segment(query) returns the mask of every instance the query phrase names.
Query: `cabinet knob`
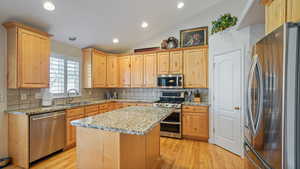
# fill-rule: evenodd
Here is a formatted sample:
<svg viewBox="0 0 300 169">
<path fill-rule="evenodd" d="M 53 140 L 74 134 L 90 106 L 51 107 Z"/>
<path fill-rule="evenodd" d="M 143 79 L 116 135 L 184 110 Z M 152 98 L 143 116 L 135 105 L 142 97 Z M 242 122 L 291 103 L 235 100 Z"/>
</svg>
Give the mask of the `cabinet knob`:
<svg viewBox="0 0 300 169">
<path fill-rule="evenodd" d="M 235 110 L 240 110 L 240 107 L 234 107 Z"/>
</svg>

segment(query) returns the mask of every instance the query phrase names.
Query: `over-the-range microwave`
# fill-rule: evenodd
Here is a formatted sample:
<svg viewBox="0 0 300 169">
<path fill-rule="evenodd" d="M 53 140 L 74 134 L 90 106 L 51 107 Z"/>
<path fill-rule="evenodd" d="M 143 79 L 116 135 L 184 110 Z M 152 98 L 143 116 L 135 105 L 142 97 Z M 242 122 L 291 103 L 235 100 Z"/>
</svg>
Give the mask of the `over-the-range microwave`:
<svg viewBox="0 0 300 169">
<path fill-rule="evenodd" d="M 170 74 L 166 75 L 158 75 L 157 80 L 157 87 L 162 88 L 183 88 L 183 75 L 181 74 L 174 75 Z"/>
</svg>

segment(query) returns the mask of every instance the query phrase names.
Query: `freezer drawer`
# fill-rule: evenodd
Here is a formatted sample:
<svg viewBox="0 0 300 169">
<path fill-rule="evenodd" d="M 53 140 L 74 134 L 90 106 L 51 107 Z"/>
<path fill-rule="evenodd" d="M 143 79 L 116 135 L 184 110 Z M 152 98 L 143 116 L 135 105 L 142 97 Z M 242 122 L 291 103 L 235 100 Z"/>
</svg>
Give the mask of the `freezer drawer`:
<svg viewBox="0 0 300 169">
<path fill-rule="evenodd" d="M 247 141 L 245 141 L 244 146 L 245 157 L 246 157 L 244 161 L 244 169 L 271 169 L 270 167 L 265 164 L 267 163 L 265 163 L 256 155 L 258 154 L 254 152 L 253 148 L 250 147 L 248 143 L 247 145 Z"/>
</svg>

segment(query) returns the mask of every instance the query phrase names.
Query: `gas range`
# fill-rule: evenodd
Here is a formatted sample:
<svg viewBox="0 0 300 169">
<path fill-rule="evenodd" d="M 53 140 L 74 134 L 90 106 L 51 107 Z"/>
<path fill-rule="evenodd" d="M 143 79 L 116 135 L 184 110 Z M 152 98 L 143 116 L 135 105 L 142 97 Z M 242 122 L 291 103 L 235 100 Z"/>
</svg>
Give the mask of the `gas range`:
<svg viewBox="0 0 300 169">
<path fill-rule="evenodd" d="M 163 90 L 165 91 L 161 91 L 161 93 L 160 100 L 154 103 L 155 108 L 156 107 L 167 108 L 172 108 L 173 110 L 172 114 L 171 114 L 163 120 L 161 121 L 160 126 L 161 130 L 160 135 L 162 136 L 176 138 L 181 138 L 182 136 L 182 128 L 181 130 L 182 122 L 182 111 L 181 106 L 182 108 L 182 103 L 184 100 L 184 91 L 180 90 Z"/>
</svg>

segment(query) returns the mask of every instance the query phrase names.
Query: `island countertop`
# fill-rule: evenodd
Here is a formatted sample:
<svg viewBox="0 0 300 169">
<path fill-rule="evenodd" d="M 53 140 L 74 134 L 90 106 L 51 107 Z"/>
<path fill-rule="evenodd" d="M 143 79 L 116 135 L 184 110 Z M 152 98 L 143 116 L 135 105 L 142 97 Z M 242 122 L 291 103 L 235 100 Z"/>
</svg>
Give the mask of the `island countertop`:
<svg viewBox="0 0 300 169">
<path fill-rule="evenodd" d="M 134 106 L 130 107 L 124 108 L 101 114 L 77 120 L 71 122 L 72 125 L 78 127 L 93 128 L 107 131 L 123 133 L 125 134 L 144 135 L 148 133 L 153 128 L 162 120 L 172 113 L 172 109 L 166 108 L 149 107 L 139 106 Z"/>
</svg>

